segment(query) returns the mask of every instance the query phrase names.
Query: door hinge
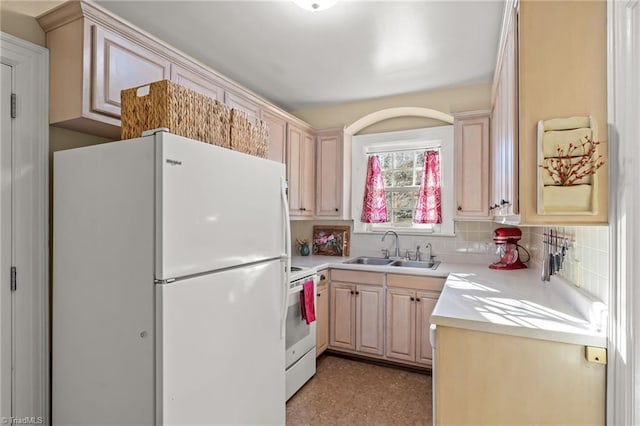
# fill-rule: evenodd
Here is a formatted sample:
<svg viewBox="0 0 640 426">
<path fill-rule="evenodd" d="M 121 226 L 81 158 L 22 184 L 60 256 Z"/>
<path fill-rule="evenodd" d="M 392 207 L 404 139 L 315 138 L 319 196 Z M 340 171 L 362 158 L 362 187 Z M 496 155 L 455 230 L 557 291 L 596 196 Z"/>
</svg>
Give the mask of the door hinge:
<svg viewBox="0 0 640 426">
<path fill-rule="evenodd" d="M 11 269 L 11 273 L 10 271 L 11 277 L 10 281 L 11 283 L 11 291 L 16 291 L 17 285 L 17 270 L 15 266 L 12 266 Z"/>
<path fill-rule="evenodd" d="M 17 104 L 17 97 L 15 93 L 12 93 L 11 96 L 11 118 L 16 118 Z"/>
</svg>

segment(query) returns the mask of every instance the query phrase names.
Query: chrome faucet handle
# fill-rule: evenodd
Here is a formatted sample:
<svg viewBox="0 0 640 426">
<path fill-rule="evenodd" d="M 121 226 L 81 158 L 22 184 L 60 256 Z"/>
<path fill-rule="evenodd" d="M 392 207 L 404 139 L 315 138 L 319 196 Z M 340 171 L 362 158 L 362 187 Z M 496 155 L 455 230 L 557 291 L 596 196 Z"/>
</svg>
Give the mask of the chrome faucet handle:
<svg viewBox="0 0 640 426">
<path fill-rule="evenodd" d="M 420 247 L 421 246 L 417 245 L 416 250 L 416 256 L 415 260 L 417 261 L 421 261 L 421 256 Z"/>
<path fill-rule="evenodd" d="M 405 255 L 405 260 L 411 260 L 410 251 L 407 249 L 406 248 Z"/>
<path fill-rule="evenodd" d="M 381 249 L 381 251 L 385 259 L 388 259 L 389 257 L 389 250 L 385 248 Z"/>
</svg>

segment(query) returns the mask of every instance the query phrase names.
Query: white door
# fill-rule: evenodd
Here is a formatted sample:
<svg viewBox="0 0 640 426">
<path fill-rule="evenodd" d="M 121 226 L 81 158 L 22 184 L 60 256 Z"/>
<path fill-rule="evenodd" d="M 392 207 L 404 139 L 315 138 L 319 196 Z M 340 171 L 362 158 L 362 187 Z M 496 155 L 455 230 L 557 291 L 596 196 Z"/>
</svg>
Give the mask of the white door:
<svg viewBox="0 0 640 426">
<path fill-rule="evenodd" d="M 12 296 L 10 286 L 10 270 L 12 263 L 12 195 L 13 181 L 12 158 L 12 121 L 9 101 L 12 90 L 12 67 L 1 63 L 1 93 L 0 104 L 1 123 L 0 171 L 1 175 L 0 196 L 0 332 L 0 417 L 3 418 L 12 416 L 12 402 L 11 398 L 13 385 L 12 368 Z"/>
<path fill-rule="evenodd" d="M 231 424 L 254 425 L 260 424 L 281 425 L 285 423 L 285 342 L 281 335 L 280 323 L 282 314 L 284 267 L 281 261 L 269 261 L 250 266 L 232 269 L 156 286 L 158 321 L 157 335 L 159 347 L 157 362 L 159 367 L 158 424 Z"/>
<path fill-rule="evenodd" d="M 166 133 L 157 135 L 157 169 L 160 174 L 160 181 L 157 188 L 156 279 L 166 279 L 180 277 L 268 259 L 279 258 L 285 251 L 284 234 L 285 230 L 284 209 L 281 193 L 282 182 L 286 167 L 282 164 Z"/>
</svg>

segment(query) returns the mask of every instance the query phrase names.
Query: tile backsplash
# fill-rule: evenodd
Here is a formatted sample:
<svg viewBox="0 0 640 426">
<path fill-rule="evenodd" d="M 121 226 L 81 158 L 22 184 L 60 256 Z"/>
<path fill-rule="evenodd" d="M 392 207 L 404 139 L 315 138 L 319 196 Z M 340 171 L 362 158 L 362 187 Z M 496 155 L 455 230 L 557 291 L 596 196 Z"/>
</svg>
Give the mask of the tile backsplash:
<svg viewBox="0 0 640 426">
<path fill-rule="evenodd" d="M 597 227 L 553 227 L 552 229 L 557 230 L 560 237 L 565 237 L 572 241 L 562 268 L 558 275 L 577 286 L 582 288 L 608 305 L 609 279 L 609 227 L 605 226 Z M 538 265 L 542 263 L 544 227 L 531 228 L 530 237 L 533 259 Z"/>
<path fill-rule="evenodd" d="M 492 238 L 492 231 L 501 225 L 490 222 L 455 222 L 455 237 L 441 237 L 426 235 L 422 236 L 416 235 L 400 235 L 400 248 L 402 256 L 408 250 L 414 252 L 419 244 L 424 254 L 424 246 L 430 242 L 432 246 L 432 254 L 437 255 L 470 254 L 493 255 L 495 248 Z M 351 234 L 351 252 L 358 255 L 381 256 L 381 249 L 385 248 L 392 251 L 394 247 L 394 238 L 388 238 L 382 243 L 380 234 Z M 292 221 L 292 243 L 294 248 L 296 239 L 304 239 L 311 240 L 314 225 L 352 225 L 351 221 Z M 522 244 L 528 247 L 529 233 L 524 227 Z M 486 258 L 479 261 L 487 262 Z"/>
<path fill-rule="evenodd" d="M 608 304 L 609 280 L 609 228 L 605 226 L 595 227 L 554 227 L 559 233 L 572 241 L 562 269 L 558 275 Z M 479 254 L 484 256 L 474 256 L 478 262 L 491 263 L 495 249 L 492 238 L 492 230 L 503 225 L 490 222 L 455 222 L 455 237 L 448 237 L 401 235 L 400 240 L 401 255 L 407 250 L 415 251 L 418 244 L 423 252 L 426 243 L 431 242 L 433 255 L 450 255 Z M 351 253 L 357 255 L 380 256 L 383 248 L 392 250 L 394 242 L 392 237 L 382 242 L 380 234 L 351 234 Z M 530 253 L 535 267 L 540 267 L 543 250 L 543 237 L 544 227 L 521 227 L 523 235 L 520 242 Z M 292 242 L 295 253 L 296 239 L 304 239 L 311 240 L 314 225 L 331 225 L 352 226 L 352 221 L 292 221 Z"/>
</svg>

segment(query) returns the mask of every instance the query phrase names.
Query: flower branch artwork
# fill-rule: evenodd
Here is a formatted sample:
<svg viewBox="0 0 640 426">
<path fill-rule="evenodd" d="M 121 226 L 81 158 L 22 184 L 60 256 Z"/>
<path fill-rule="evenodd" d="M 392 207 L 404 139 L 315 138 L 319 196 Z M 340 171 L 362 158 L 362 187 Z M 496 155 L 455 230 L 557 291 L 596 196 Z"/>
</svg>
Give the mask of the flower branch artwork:
<svg viewBox="0 0 640 426">
<path fill-rule="evenodd" d="M 586 137 L 578 143 L 569 143 L 567 150 L 559 146 L 556 149 L 557 156 L 549 158 L 543 163 L 538 166 L 547 171 L 555 184 L 563 186 L 570 186 L 583 181 L 589 176 L 595 175 L 597 170 L 601 168 L 605 163 L 602 155 L 597 153 L 597 147 L 601 143 L 598 141 L 593 141 Z"/>
<path fill-rule="evenodd" d="M 596 126 L 592 117 L 572 117 L 547 120 L 538 122 L 538 214 L 570 215 L 579 214 L 596 214 L 596 191 L 598 170 L 605 165 L 606 150 L 602 150 L 602 143 L 596 139 Z"/>
</svg>

